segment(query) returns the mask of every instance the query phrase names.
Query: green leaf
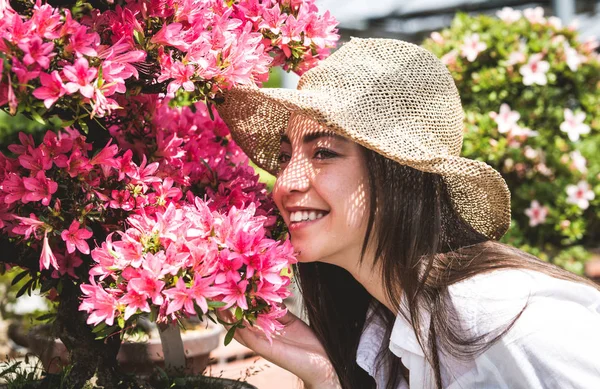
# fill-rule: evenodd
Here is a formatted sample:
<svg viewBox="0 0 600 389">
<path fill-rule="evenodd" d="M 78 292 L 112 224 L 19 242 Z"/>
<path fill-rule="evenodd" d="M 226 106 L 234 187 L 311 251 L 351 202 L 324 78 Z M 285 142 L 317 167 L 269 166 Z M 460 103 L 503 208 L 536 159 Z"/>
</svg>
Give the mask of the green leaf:
<svg viewBox="0 0 600 389">
<path fill-rule="evenodd" d="M 47 321 L 56 317 L 55 313 L 49 313 L 36 317 L 37 322 L 38 321 Z"/>
<path fill-rule="evenodd" d="M 120 316 L 119 318 L 118 316 L 117 323 L 118 321 L 118 325 L 122 330 L 125 326 L 125 322 L 124 318 Z"/>
<path fill-rule="evenodd" d="M 29 274 L 29 270 L 25 270 L 20 273 L 16 275 L 13 279 L 11 283 L 11 287 L 15 285 L 26 276 Z"/>
<path fill-rule="evenodd" d="M 237 320 L 241 320 L 243 316 L 243 310 L 239 307 L 237 307 L 235 311 L 235 316 Z"/>
<path fill-rule="evenodd" d="M 232 326 L 227 332 L 227 333 L 224 340 L 224 345 L 227 346 L 233 339 L 235 334 L 236 326 Z"/>
<path fill-rule="evenodd" d="M 32 109 L 31 111 L 31 115 L 34 120 L 39 123 L 43 125 L 46 125 L 46 121 L 42 118 L 38 112 Z"/>
<path fill-rule="evenodd" d="M 218 308 L 228 305 L 224 302 L 218 301 L 209 301 L 211 300 L 207 301 L 207 304 L 209 308 Z"/>
<path fill-rule="evenodd" d="M 102 331 L 107 328 L 107 326 L 105 322 L 101 322 L 101 323 L 94 327 L 92 330 L 93 333 L 98 333 Z"/>
<path fill-rule="evenodd" d="M 31 279 L 24 285 L 19 290 L 16 295 L 16 298 L 18 298 L 22 296 L 27 291 L 30 296 L 30 291 L 31 287 L 33 284 L 34 280 L 32 279 Z"/>
</svg>

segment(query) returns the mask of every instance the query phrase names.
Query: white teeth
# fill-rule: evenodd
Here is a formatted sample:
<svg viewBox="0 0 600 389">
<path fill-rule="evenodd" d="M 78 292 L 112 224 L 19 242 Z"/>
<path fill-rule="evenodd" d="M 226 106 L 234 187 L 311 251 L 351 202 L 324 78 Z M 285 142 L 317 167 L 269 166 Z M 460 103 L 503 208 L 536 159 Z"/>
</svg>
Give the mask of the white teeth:
<svg viewBox="0 0 600 389">
<path fill-rule="evenodd" d="M 324 212 L 320 211 L 313 210 L 311 211 L 299 211 L 291 212 L 290 215 L 290 222 L 310 221 L 322 218 L 325 214 Z"/>
</svg>

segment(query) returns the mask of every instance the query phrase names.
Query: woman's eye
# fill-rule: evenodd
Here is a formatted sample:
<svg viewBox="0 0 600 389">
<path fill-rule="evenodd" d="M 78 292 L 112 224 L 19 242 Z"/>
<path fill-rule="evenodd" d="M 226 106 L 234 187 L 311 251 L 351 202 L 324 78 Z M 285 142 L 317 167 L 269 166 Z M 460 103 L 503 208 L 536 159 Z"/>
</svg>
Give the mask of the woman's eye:
<svg viewBox="0 0 600 389">
<path fill-rule="evenodd" d="M 338 156 L 338 154 L 328 149 L 324 148 L 320 148 L 315 151 L 314 158 L 319 159 L 329 159 L 334 158 Z"/>
<path fill-rule="evenodd" d="M 278 161 L 280 165 L 283 164 L 285 164 L 289 162 L 291 158 L 291 155 L 287 153 L 283 152 L 281 152 L 278 157 Z"/>
</svg>

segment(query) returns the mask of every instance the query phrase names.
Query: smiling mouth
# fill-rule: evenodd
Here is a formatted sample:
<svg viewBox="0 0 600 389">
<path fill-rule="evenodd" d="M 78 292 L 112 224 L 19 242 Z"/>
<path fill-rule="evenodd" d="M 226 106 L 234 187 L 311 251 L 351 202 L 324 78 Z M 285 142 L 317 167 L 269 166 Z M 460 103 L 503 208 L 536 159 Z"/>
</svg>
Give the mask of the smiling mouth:
<svg viewBox="0 0 600 389">
<path fill-rule="evenodd" d="M 290 223 L 297 223 L 301 222 L 312 221 L 320 219 L 328 214 L 329 212 L 318 210 L 304 210 L 302 211 L 295 211 L 290 213 Z"/>
</svg>

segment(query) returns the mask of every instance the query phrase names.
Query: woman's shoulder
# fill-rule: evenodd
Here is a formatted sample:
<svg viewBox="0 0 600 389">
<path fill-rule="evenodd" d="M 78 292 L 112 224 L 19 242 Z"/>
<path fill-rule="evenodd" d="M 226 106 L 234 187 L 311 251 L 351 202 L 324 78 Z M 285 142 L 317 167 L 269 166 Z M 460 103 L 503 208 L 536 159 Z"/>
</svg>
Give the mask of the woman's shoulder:
<svg viewBox="0 0 600 389">
<path fill-rule="evenodd" d="M 589 285 L 572 281 L 559 279 L 537 271 L 520 269 L 505 269 L 478 275 L 452 285 L 448 289 L 451 305 L 458 320 L 471 335 L 478 336 L 492 332 L 512 322 L 518 315 L 512 334 L 517 337 L 547 325 L 547 321 L 554 320 L 565 314 L 592 315 L 600 319 L 600 291 Z"/>
</svg>

